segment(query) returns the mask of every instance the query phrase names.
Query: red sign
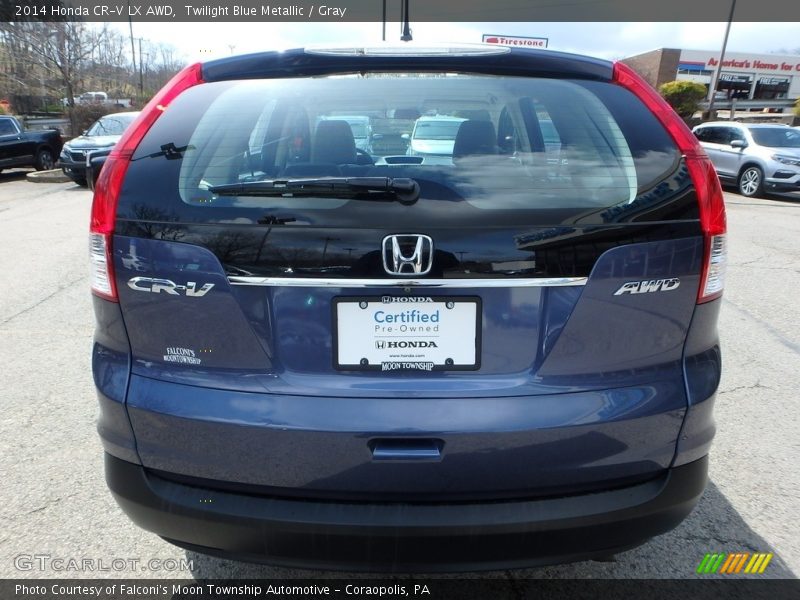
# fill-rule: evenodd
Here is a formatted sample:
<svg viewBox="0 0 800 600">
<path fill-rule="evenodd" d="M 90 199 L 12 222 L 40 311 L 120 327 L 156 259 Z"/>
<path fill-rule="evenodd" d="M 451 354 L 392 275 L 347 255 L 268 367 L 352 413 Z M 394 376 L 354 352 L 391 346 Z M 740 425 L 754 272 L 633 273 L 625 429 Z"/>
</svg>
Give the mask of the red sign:
<svg viewBox="0 0 800 600">
<path fill-rule="evenodd" d="M 506 36 L 491 34 L 484 34 L 482 38 L 483 43 L 517 47 L 542 48 L 547 48 L 548 44 L 548 38 L 513 36 Z"/>
</svg>

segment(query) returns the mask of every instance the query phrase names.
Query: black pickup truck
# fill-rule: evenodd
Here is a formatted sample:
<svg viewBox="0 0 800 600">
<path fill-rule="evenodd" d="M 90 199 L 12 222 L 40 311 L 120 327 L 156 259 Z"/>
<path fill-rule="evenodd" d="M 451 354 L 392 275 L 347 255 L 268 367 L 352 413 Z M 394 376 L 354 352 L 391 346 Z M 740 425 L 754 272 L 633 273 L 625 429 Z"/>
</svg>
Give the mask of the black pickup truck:
<svg viewBox="0 0 800 600">
<path fill-rule="evenodd" d="M 63 143 L 59 130 L 24 131 L 17 119 L 10 116 L 0 115 L 0 171 L 6 168 L 31 166 L 38 170 L 44 170 L 53 169 Z"/>
</svg>

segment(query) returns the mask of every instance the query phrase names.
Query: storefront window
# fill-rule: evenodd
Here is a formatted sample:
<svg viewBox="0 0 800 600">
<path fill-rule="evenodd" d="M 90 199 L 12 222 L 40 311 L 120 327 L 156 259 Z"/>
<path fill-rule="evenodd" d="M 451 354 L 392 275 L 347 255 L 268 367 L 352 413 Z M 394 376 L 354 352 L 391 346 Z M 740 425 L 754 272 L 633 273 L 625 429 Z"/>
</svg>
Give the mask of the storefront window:
<svg viewBox="0 0 800 600">
<path fill-rule="evenodd" d="M 754 99 L 777 99 L 786 98 L 791 84 L 791 77 L 762 77 L 757 80 L 754 95 Z"/>
<path fill-rule="evenodd" d="M 721 73 L 717 82 L 717 90 L 725 93 L 728 99 L 745 99 L 749 98 L 752 85 L 752 76 L 745 74 Z"/>
</svg>

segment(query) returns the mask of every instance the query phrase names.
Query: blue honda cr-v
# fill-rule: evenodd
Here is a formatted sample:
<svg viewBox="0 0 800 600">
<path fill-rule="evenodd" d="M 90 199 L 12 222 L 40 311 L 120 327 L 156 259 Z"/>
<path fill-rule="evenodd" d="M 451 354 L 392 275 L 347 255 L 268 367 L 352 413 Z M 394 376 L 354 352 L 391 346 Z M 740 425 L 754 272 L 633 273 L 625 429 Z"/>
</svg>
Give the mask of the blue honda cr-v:
<svg viewBox="0 0 800 600">
<path fill-rule="evenodd" d="M 276 564 L 374 570 L 423 571 L 498 568 L 607 556 L 673 528 L 691 511 L 705 487 L 720 356 L 716 326 L 725 266 L 725 214 L 718 178 L 694 136 L 663 100 L 627 66 L 555 52 L 482 47 L 301 50 L 240 56 L 187 67 L 154 97 L 112 152 L 94 192 L 90 246 L 97 327 L 93 355 L 108 484 L 122 509 L 139 525 L 187 549 Z M 460 120 L 451 155 L 410 156 L 401 145 L 419 119 L 433 116 Z M 347 116 L 369 117 L 372 152 L 357 150 Z"/>
</svg>

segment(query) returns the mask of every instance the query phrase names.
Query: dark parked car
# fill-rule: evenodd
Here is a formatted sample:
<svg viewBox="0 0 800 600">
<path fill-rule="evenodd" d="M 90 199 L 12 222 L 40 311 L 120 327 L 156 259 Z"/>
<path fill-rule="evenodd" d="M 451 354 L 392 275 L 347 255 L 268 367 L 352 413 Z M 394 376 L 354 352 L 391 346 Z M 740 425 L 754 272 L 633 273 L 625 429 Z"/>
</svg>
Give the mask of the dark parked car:
<svg viewBox="0 0 800 600">
<path fill-rule="evenodd" d="M 692 133 L 662 98 L 626 65 L 550 51 L 484 46 L 417 51 L 412 46 L 400 49 L 297 50 L 233 57 L 187 67 L 160 91 L 111 152 L 95 189 L 91 223 L 92 286 L 97 324 L 93 354 L 107 481 L 116 501 L 135 523 L 184 548 L 241 559 L 307 567 L 407 571 L 473 570 L 606 557 L 669 530 L 685 519 L 703 493 L 714 426 L 712 410 L 721 370 L 717 323 L 724 283 L 726 224 L 722 193 L 712 165 Z M 318 118 L 327 114 L 385 114 L 384 131 L 401 131 L 388 121 L 413 107 L 443 115 L 472 115 L 459 124 L 450 156 L 420 157 L 357 153 L 352 130 L 344 121 Z"/>
<path fill-rule="evenodd" d="M 25 131 L 17 119 L 11 116 L 0 115 L 0 171 L 6 168 L 21 167 L 33 167 L 38 171 L 52 169 L 55 163 L 55 158 L 61 150 L 63 142 L 59 131 L 54 129 L 34 131 Z"/>
<path fill-rule="evenodd" d="M 140 112 L 121 112 L 103 116 L 94 123 L 78 137 L 71 139 L 64 145 L 59 158 L 58 164 L 66 175 L 79 185 L 87 186 L 87 156 L 107 156 L 126 129 L 135 119 Z M 99 173 L 96 169 L 92 176 L 97 177 Z"/>
</svg>

